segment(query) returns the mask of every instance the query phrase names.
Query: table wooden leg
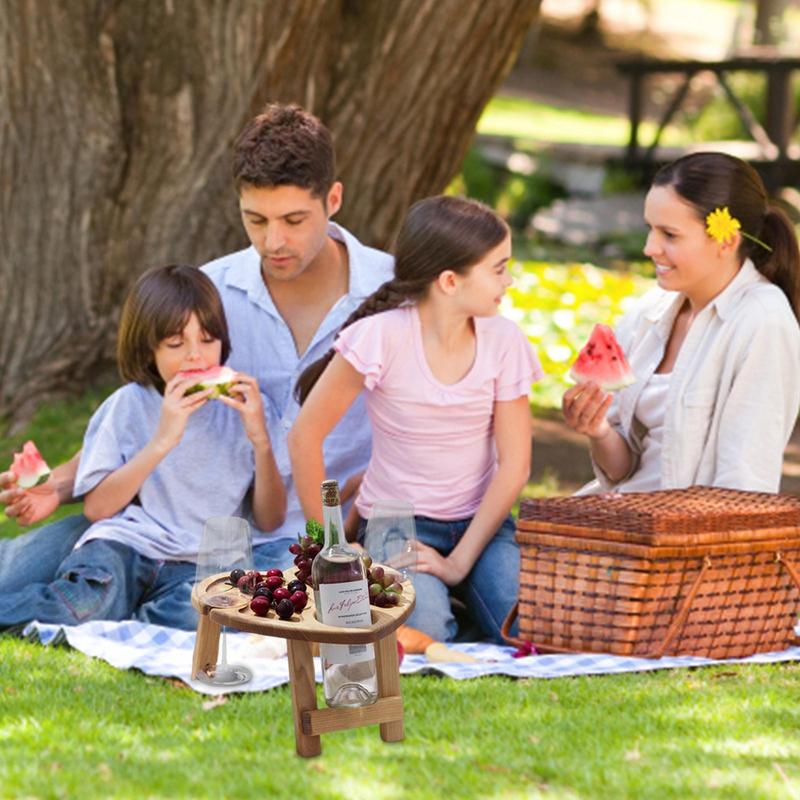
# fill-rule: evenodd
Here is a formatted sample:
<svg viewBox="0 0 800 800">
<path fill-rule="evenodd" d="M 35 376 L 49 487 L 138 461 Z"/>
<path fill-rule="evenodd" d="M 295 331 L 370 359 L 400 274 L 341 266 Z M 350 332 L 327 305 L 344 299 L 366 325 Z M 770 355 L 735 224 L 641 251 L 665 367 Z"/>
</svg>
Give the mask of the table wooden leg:
<svg viewBox="0 0 800 800">
<path fill-rule="evenodd" d="M 199 673 L 213 667 L 217 664 L 217 660 L 219 647 L 220 625 L 212 621 L 208 614 L 200 614 L 193 656 L 192 678 L 196 679 Z"/>
<path fill-rule="evenodd" d="M 375 642 L 375 650 L 377 665 L 378 691 L 381 698 L 401 695 L 396 632 L 393 632 Z M 403 740 L 404 736 L 404 724 L 402 718 L 397 721 L 380 723 L 380 734 L 382 739 L 387 742 Z"/>
<path fill-rule="evenodd" d="M 296 745 L 297 754 L 304 757 L 315 756 L 321 754 L 321 743 L 319 735 L 310 735 L 304 732 L 303 721 L 304 712 L 317 710 L 316 689 L 311 643 L 306 641 L 289 639 L 287 642 L 289 671 L 292 699 Z"/>
</svg>

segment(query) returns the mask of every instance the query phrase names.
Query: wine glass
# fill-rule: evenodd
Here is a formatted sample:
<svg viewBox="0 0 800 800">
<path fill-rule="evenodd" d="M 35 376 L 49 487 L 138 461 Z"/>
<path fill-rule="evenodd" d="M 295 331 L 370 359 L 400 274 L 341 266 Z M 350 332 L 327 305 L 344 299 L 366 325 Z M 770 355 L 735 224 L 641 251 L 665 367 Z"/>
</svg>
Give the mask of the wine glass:
<svg viewBox="0 0 800 800">
<path fill-rule="evenodd" d="M 200 597 L 205 605 L 215 608 L 235 608 L 247 605 L 250 600 L 229 581 L 230 571 L 237 568 L 247 571 L 253 568 L 251 528 L 246 520 L 239 517 L 211 517 L 205 523 L 198 553 L 195 586 L 199 593 L 201 585 L 205 585 Z M 227 651 L 226 628 L 221 626 L 221 661 L 208 671 L 201 670 L 197 677 L 200 681 L 215 685 L 232 686 L 250 682 L 253 673 L 245 666 L 227 664 Z M 207 581 L 214 576 L 220 576 L 215 580 Z"/>
<path fill-rule="evenodd" d="M 370 511 L 365 534 L 364 545 L 374 562 L 393 569 L 401 575 L 403 580 L 410 580 L 416 569 L 417 553 L 415 545 L 416 533 L 413 505 L 408 502 L 400 500 L 381 500 L 374 503 Z"/>
</svg>

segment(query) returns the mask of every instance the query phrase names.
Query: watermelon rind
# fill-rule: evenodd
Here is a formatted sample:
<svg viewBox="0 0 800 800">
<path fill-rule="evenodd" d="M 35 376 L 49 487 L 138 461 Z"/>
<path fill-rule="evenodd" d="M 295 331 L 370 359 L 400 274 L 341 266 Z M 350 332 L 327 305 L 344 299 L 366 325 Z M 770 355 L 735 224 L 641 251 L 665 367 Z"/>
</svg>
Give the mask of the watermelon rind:
<svg viewBox="0 0 800 800">
<path fill-rule="evenodd" d="M 234 370 L 228 367 L 223 367 L 219 369 L 219 374 L 212 377 L 206 377 L 191 386 L 185 391 L 184 395 L 190 395 L 208 389 L 213 389 L 210 399 L 216 398 L 220 396 L 229 396 L 230 389 L 234 382 Z"/>
<path fill-rule="evenodd" d="M 38 475 L 25 476 L 18 478 L 16 482 L 18 487 L 25 489 L 33 488 L 46 482 L 50 475 L 50 469 L 46 469 Z"/>
</svg>

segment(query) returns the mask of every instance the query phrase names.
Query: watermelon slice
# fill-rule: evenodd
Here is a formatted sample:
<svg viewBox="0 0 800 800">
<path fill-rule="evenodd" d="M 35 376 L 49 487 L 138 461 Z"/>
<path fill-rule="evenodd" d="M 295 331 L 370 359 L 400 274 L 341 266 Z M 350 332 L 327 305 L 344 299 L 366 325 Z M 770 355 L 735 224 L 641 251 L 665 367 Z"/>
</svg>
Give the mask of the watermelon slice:
<svg viewBox="0 0 800 800">
<path fill-rule="evenodd" d="M 621 348 L 611 328 L 602 324 L 596 324 L 587 343 L 580 352 L 569 373 L 569 377 L 577 383 L 595 382 L 604 393 L 621 389 L 634 383 L 635 377 Z"/>
<path fill-rule="evenodd" d="M 229 394 L 230 388 L 234 381 L 235 370 L 225 366 L 216 366 L 205 369 L 184 370 L 178 373 L 178 378 L 193 378 L 196 382 L 184 394 L 189 395 L 210 388 L 214 389 L 211 398 Z"/>
<path fill-rule="evenodd" d="M 10 470 L 11 474 L 16 478 L 16 483 L 20 488 L 29 489 L 46 481 L 50 474 L 50 469 L 39 452 L 36 446 L 31 440 L 24 444 L 21 454 L 15 452 Z"/>
</svg>

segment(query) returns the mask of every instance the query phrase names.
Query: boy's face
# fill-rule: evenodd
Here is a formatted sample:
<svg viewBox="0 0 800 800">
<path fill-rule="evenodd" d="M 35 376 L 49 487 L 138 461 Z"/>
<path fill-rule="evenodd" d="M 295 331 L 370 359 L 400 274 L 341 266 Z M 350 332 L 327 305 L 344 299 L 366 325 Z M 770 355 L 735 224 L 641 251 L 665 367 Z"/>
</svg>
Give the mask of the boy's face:
<svg viewBox="0 0 800 800">
<path fill-rule="evenodd" d="M 182 331 L 166 338 L 159 343 L 154 354 L 155 366 L 164 383 L 168 383 L 179 371 L 195 369 L 206 369 L 220 364 L 223 344 L 203 329 L 196 314 L 192 312 L 189 317 Z"/>
<path fill-rule="evenodd" d="M 328 219 L 340 208 L 342 195 L 341 183 L 335 182 L 324 199 L 313 196 L 310 190 L 291 185 L 259 188 L 243 184 L 240 193 L 240 209 L 244 227 L 250 241 L 261 257 L 262 273 L 265 279 L 290 281 L 300 276 L 321 252 L 326 242 Z"/>
</svg>

